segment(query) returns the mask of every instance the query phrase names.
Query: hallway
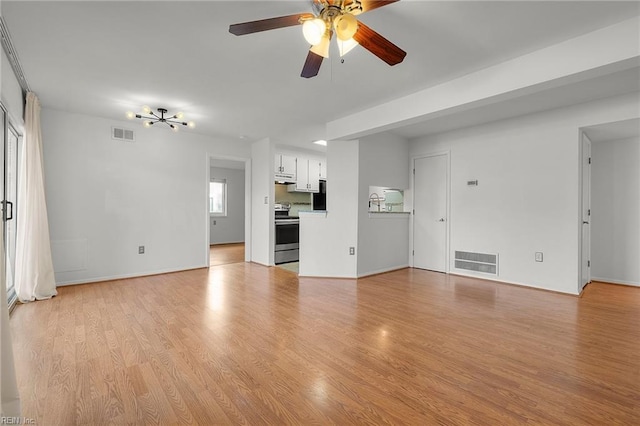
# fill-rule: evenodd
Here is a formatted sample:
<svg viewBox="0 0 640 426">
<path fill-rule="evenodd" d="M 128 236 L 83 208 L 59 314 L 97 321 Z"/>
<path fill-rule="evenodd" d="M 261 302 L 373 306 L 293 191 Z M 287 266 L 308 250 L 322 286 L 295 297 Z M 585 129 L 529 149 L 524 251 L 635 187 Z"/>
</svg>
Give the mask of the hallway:
<svg viewBox="0 0 640 426">
<path fill-rule="evenodd" d="M 245 243 L 234 243 L 232 244 L 228 244 L 210 245 L 210 266 L 216 266 L 244 262 Z"/>
</svg>

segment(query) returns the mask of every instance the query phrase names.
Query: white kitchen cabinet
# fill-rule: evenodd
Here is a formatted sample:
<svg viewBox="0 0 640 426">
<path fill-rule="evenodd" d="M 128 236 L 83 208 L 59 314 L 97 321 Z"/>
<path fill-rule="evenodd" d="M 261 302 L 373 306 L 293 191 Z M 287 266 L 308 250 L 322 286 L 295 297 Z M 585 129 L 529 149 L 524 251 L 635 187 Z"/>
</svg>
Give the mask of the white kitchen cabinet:
<svg viewBox="0 0 640 426">
<path fill-rule="evenodd" d="M 296 184 L 289 185 L 288 190 L 290 192 L 319 192 L 320 169 L 320 160 L 308 159 L 298 157 L 297 159 L 296 178 L 297 176 Z"/>
<path fill-rule="evenodd" d="M 296 180 L 296 171 L 297 167 L 296 165 L 297 161 L 296 157 L 285 155 L 279 154 L 275 154 L 275 163 L 274 174 L 276 180 L 281 179 L 291 182 Z"/>
<path fill-rule="evenodd" d="M 326 180 L 327 178 L 326 165 L 326 161 L 320 161 L 319 163 L 320 167 L 320 171 L 319 176 L 321 180 Z"/>
<path fill-rule="evenodd" d="M 320 172 L 321 171 L 320 164 L 319 160 L 308 160 L 308 176 L 309 192 L 319 192 L 319 188 Z"/>
</svg>

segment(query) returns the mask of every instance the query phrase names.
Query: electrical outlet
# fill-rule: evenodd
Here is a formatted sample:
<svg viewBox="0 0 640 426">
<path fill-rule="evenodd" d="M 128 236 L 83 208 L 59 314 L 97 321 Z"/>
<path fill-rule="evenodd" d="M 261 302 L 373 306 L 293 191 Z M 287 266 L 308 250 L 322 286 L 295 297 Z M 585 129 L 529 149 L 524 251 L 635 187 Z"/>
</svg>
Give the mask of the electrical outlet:
<svg viewBox="0 0 640 426">
<path fill-rule="evenodd" d="M 215 219 L 213 222 L 214 227 L 216 225 L 217 223 L 217 222 Z"/>
<path fill-rule="evenodd" d="M 145 246 L 139 246 L 138 249 L 138 254 L 144 254 L 145 252 Z"/>
<path fill-rule="evenodd" d="M 265 196 L 264 199 L 264 204 L 268 204 L 269 203 L 268 198 L 268 196 Z"/>
<path fill-rule="evenodd" d="M 541 252 L 535 252 L 535 261 L 538 262 L 543 262 L 543 253 Z"/>
<path fill-rule="evenodd" d="M 355 255 L 355 247 L 349 247 L 349 255 Z"/>
</svg>

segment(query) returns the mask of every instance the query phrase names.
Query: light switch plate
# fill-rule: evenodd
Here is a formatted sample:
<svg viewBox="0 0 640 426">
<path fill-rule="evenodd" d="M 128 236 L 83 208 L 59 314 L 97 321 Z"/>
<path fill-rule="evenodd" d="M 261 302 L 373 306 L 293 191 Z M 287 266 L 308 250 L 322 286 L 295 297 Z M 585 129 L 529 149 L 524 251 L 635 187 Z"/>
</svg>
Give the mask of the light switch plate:
<svg viewBox="0 0 640 426">
<path fill-rule="evenodd" d="M 535 261 L 538 262 L 543 262 L 543 253 L 541 252 L 536 252 L 535 255 Z"/>
</svg>

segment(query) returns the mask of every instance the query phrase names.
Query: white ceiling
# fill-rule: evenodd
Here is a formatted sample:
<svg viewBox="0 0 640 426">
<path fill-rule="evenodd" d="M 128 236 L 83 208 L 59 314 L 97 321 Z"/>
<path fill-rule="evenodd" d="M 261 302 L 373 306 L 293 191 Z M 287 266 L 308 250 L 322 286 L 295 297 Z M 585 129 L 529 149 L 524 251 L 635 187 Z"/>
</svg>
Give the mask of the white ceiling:
<svg viewBox="0 0 640 426">
<path fill-rule="evenodd" d="M 499 1 L 401 1 L 362 15 L 359 19 L 408 52 L 404 62 L 392 68 L 360 47 L 349 53 L 342 64 L 332 46 L 332 58 L 323 62 L 318 78 L 299 78 L 308 48 L 299 28 L 293 27 L 238 37 L 228 34 L 228 24 L 309 11 L 308 1 L 105 1 L 2 1 L 2 11 L 31 89 L 39 95 L 43 106 L 121 120 L 127 110 L 138 110 L 143 105 L 184 111 L 187 119 L 197 121 L 195 132 L 245 143 L 269 137 L 276 142 L 323 150 L 310 141 L 325 138 L 325 122 L 379 104 L 565 40 L 640 15 L 640 2 L 584 1 L 551 2 Z M 490 114 L 484 118 L 476 114 L 457 120 L 394 130 L 407 138 L 497 118 Z M 533 109 L 554 107 L 561 103 L 587 100 L 583 87 L 578 86 L 540 96 Z M 637 73 L 621 75 L 626 84 L 617 79 L 602 81 L 603 88 L 589 86 L 597 97 L 637 89 Z M 519 109 L 505 104 L 497 117 L 529 112 L 530 102 L 520 102 Z M 551 95 L 559 99 L 550 103 Z"/>
<path fill-rule="evenodd" d="M 583 129 L 591 141 L 595 143 L 619 140 L 623 139 L 638 138 L 640 137 L 640 119 L 631 119 L 618 122 L 599 124 L 601 125 L 590 126 Z"/>
</svg>

